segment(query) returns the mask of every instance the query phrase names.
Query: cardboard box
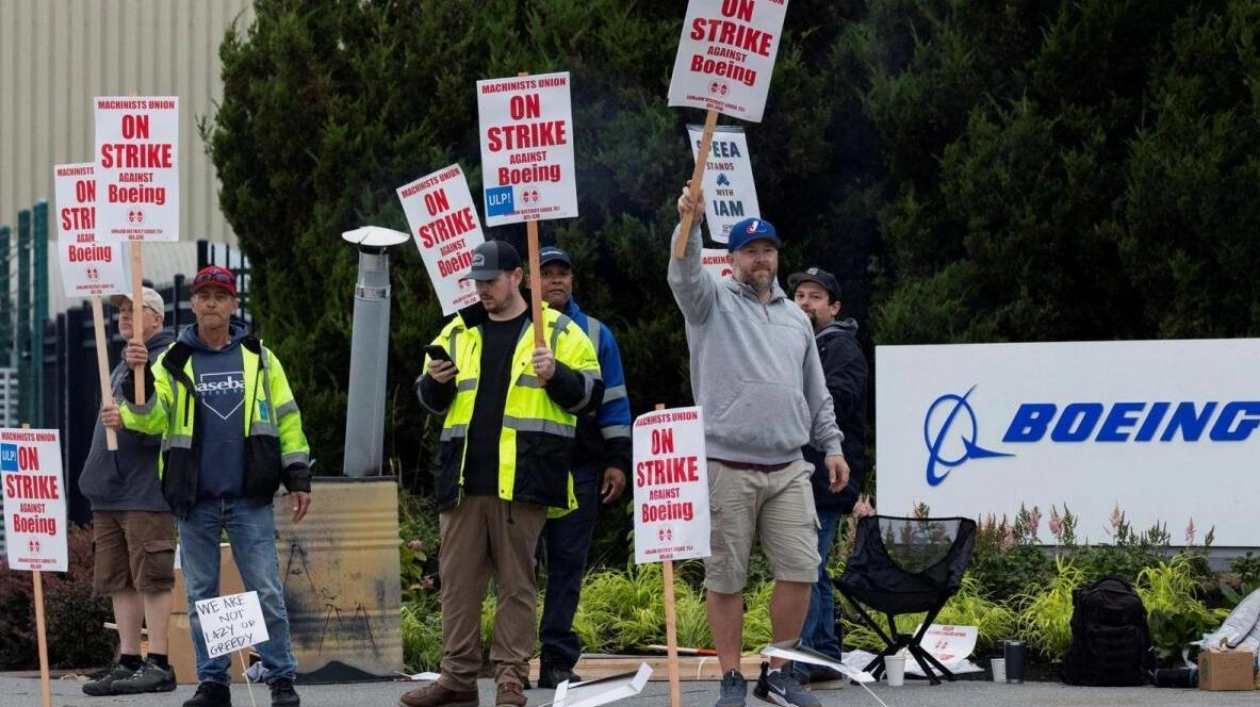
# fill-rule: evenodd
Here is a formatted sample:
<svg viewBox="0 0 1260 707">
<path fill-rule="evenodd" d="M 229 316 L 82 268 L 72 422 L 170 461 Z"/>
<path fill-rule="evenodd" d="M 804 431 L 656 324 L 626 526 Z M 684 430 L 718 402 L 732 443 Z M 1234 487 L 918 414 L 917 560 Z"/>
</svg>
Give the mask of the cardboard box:
<svg viewBox="0 0 1260 707">
<path fill-rule="evenodd" d="M 1239 650 L 1237 651 L 1205 651 L 1199 654 L 1199 687 L 1204 690 L 1223 691 L 1255 690 L 1255 654 L 1250 651 Z"/>
<path fill-rule="evenodd" d="M 177 682 L 181 684 L 194 684 L 198 683 L 193 652 L 189 618 L 187 613 L 188 605 L 182 570 L 176 567 L 173 591 L 174 604 L 168 627 L 168 645 L 169 661 L 175 670 Z M 243 581 L 234 563 L 229 545 L 225 543 L 221 545 L 220 596 L 244 592 Z M 232 654 L 233 665 L 229 670 L 230 679 L 236 683 L 244 683 L 238 657 Z M 195 640 L 203 640 L 200 635 Z"/>
</svg>

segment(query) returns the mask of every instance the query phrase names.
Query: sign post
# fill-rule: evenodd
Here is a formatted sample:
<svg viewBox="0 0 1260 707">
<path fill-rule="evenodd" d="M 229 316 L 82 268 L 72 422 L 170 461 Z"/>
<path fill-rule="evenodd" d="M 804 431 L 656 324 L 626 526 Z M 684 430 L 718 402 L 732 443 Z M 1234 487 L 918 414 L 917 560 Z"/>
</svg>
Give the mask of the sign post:
<svg viewBox="0 0 1260 707">
<path fill-rule="evenodd" d="M 24 428 L 20 429 L 0 429 L 0 476 L 3 480 L 5 534 L 9 567 L 15 570 L 32 572 L 36 629 L 40 664 L 41 686 L 44 707 L 52 707 L 47 647 L 46 624 L 42 587 L 42 571 L 66 572 L 68 567 L 66 507 L 58 430 Z"/>
<path fill-rule="evenodd" d="M 96 184 L 94 176 L 94 163 L 58 165 L 54 166 L 58 232 L 58 251 L 65 294 L 69 299 L 89 294 L 92 305 L 98 373 L 103 403 L 113 397 L 109 376 L 101 295 L 125 291 L 126 279 L 121 245 L 115 242 L 100 242 L 96 237 Z M 106 428 L 107 449 L 117 450 L 117 435 L 113 429 Z"/>
<path fill-rule="evenodd" d="M 96 152 L 96 191 L 101 197 L 97 211 L 99 222 L 98 237 L 102 240 L 131 242 L 132 294 L 134 341 L 144 343 L 142 281 L 142 241 L 178 241 L 179 218 L 178 129 L 178 97 L 97 97 L 95 102 Z M 144 375 L 137 369 L 135 391 L 137 400 L 144 401 Z"/>
<path fill-rule="evenodd" d="M 670 85 L 667 104 L 705 109 L 707 113 L 699 148 L 699 156 L 709 155 L 718 112 L 753 122 L 761 122 L 787 7 L 787 0 L 691 0 L 688 6 Z M 683 218 L 680 236 L 675 246 L 674 256 L 682 259 L 693 219 L 690 213 Z M 700 189 L 705 169 L 705 159 L 698 158 L 690 182 L 693 189 Z"/>
<path fill-rule="evenodd" d="M 672 706 L 679 707 L 681 699 L 678 665 L 673 560 L 706 557 L 710 554 L 710 527 L 706 454 L 701 408 L 695 407 L 666 410 L 659 404 L 655 411 L 636 418 L 633 428 L 635 528 L 635 555 L 637 563 L 662 561 L 666 618 L 667 655 Z"/>
<path fill-rule="evenodd" d="M 445 316 L 478 301 L 474 285 L 463 277 L 471 265 L 472 251 L 485 240 L 465 176 L 459 164 L 454 164 L 418 179 L 397 189 L 397 193 L 410 227 L 412 236 L 423 258 Z"/>
<path fill-rule="evenodd" d="M 574 167 L 573 129 L 569 72 L 477 81 L 477 89 L 486 218 L 487 227 L 526 222 L 532 317 L 534 322 L 535 346 L 540 348 L 546 345 L 541 316 L 541 290 L 539 272 L 537 220 L 577 217 L 578 213 Z"/>
</svg>

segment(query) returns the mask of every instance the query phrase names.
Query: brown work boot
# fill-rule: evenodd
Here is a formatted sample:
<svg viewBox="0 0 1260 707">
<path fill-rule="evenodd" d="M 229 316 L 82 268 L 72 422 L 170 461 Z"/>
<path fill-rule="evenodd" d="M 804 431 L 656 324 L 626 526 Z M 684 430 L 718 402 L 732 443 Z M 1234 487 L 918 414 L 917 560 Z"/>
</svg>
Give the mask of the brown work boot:
<svg viewBox="0 0 1260 707">
<path fill-rule="evenodd" d="M 509 682 L 503 682 L 498 684 L 496 703 L 496 707 L 524 707 L 527 703 L 527 699 L 524 695 L 520 684 Z"/>
<path fill-rule="evenodd" d="M 464 691 L 451 690 L 435 682 L 428 686 L 408 692 L 401 696 L 399 702 L 400 707 L 478 707 L 479 703 L 478 693 L 476 690 Z"/>
</svg>

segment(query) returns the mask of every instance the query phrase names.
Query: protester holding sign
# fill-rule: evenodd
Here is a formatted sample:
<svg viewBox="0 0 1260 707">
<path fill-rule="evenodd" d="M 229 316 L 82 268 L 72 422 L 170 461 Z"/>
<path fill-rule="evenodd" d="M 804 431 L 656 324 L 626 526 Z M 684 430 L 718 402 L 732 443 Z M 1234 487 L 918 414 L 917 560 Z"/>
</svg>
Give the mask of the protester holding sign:
<svg viewBox="0 0 1260 707">
<path fill-rule="evenodd" d="M 90 450 L 79 478 L 79 488 L 90 503 L 93 513 L 95 594 L 110 596 L 119 637 L 119 659 L 104 676 L 83 685 L 83 693 L 94 696 L 170 691 L 176 688 L 176 678 L 168 660 L 168 622 L 173 602 L 175 521 L 162 491 L 158 468 L 160 436 L 133 432 L 118 435 L 118 451 L 107 451 L 103 419 L 95 427 Z M 162 328 L 165 310 L 162 296 L 147 286 L 143 290 L 143 331 L 149 334 L 145 345 L 152 361 L 176 339 L 171 330 Z M 118 330 L 125 340 L 133 339 L 133 308 L 129 297 L 115 294 L 109 302 L 119 309 Z M 110 376 L 114 396 L 120 396 L 128 368 L 121 361 Z M 148 657 L 143 661 L 140 655 L 142 623 L 148 626 Z"/>
<path fill-rule="evenodd" d="M 632 456 L 630 429 L 632 418 L 619 349 L 612 331 L 602 322 L 581 310 L 572 295 L 574 278 L 573 264 L 567 252 L 557 247 L 550 246 L 540 250 L 542 296 L 551 308 L 569 317 L 588 335 L 596 351 L 605 387 L 604 399 L 596 414 L 580 416 L 571 466 L 578 509 L 568 514 L 547 520 L 543 533 L 547 579 L 539 639 L 541 643 L 539 687 L 553 689 L 564 680 L 581 681 L 572 671 L 581 653 L 581 643 L 572 626 L 578 602 L 599 503 L 613 503 L 624 490 Z"/>
<path fill-rule="evenodd" d="M 476 680 L 482 664 L 480 611 L 492 575 L 496 581 L 497 599 L 491 658 L 496 664 L 497 706 L 523 707 L 527 701 L 523 693 L 535 641 L 537 588 L 533 562 L 548 508 L 575 509 L 569 465 L 578 416 L 598 410 L 604 391 L 598 359 L 589 339 L 572 319 L 549 308 L 541 310 L 546 346 L 536 347 L 530 309 L 520 290 L 523 275 L 519 253 L 504 241 L 488 241 L 474 249 L 468 278 L 475 280 L 480 302 L 459 312 L 426 349 L 425 372 L 415 383 L 421 405 L 432 414 L 444 416 L 438 459 L 436 501 L 440 514 L 440 577 L 444 652 L 440 677 L 431 685 L 402 695 L 403 707 L 475 707 L 478 703 Z"/>
<path fill-rule="evenodd" d="M 785 296 L 777 281 L 779 235 L 769 222 L 751 217 L 733 225 L 727 246 L 732 255 L 733 276 L 718 282 L 701 266 L 703 195 L 688 183 L 677 202 L 681 220 L 695 219 L 689 234 L 676 227 L 673 239 L 686 239 L 684 257 L 669 260 L 668 282 L 686 322 L 693 396 L 704 412 L 711 508 L 711 555 L 705 561 L 708 616 L 723 675 L 717 707 L 741 707 L 746 701 L 746 680 L 739 671 L 747 567 L 754 537 L 759 532 L 776 581 L 770 612 L 774 642 L 796 640 L 807 612 L 811 589 L 818 576 L 817 523 L 809 481 L 813 466 L 802 459 L 801 447 L 810 442 L 825 451 L 831 489 L 838 490 L 848 482 L 849 469 L 841 452 L 841 439 L 808 317 Z M 776 658 L 772 670 L 763 669 L 755 694 L 776 704 L 814 707 L 819 703 Z"/>
<path fill-rule="evenodd" d="M 827 566 L 830 551 L 842 515 L 851 512 L 861 491 L 863 482 L 866 404 L 867 362 L 856 337 L 858 325 L 852 318 L 836 319 L 841 310 L 841 288 L 834 275 L 818 267 L 812 267 L 788 277 L 788 284 L 795 302 L 809 318 L 813 328 L 826 383 L 835 407 L 835 415 L 843 436 L 842 449 L 851 471 L 848 484 L 837 493 L 830 492 L 828 474 L 822 453 L 809 445 L 802 450 L 805 459 L 814 465 L 812 480 L 819 525 L 818 547 L 820 555 L 817 580 L 812 591 L 809 609 L 801 635 L 801 644 L 840 662 L 841 646 L 835 631 L 833 588 Z M 841 674 L 829 668 L 798 663 L 794 667 L 804 682 L 843 679 Z"/>
<path fill-rule="evenodd" d="M 111 404 L 102 412 L 104 423 L 162 436 L 163 453 L 160 464 L 165 495 L 176 515 L 192 633 L 202 634 L 196 603 L 219 595 L 220 539 L 226 530 L 246 590 L 257 591 L 270 639 L 258 645 L 275 707 L 297 707 L 301 702 L 293 687 L 296 663 L 290 647 L 288 619 L 278 569 L 273 498 L 282 482 L 289 491 L 294 524 L 302 520 L 310 506 L 309 450 L 297 405 L 279 359 L 232 317 L 238 306 L 235 274 L 223 267 L 210 266 L 199 271 L 191 284 L 195 325 L 183 331 L 176 342 L 150 366 L 143 345 L 129 342 L 124 356 L 130 368 L 144 370 L 153 390 L 146 401 L 128 400 L 121 411 Z M 193 641 L 200 686 L 184 707 L 229 707 L 229 657 L 210 657 L 203 641 Z M 134 396 L 134 385 L 124 385 L 124 394 Z"/>
</svg>

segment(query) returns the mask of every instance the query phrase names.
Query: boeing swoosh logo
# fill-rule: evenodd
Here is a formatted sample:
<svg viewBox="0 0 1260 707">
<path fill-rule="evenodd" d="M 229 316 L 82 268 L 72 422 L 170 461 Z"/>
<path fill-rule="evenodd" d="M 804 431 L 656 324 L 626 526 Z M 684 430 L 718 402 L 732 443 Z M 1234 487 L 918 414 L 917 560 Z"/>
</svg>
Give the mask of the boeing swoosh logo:
<svg viewBox="0 0 1260 707">
<path fill-rule="evenodd" d="M 1011 454 L 982 448 L 977 444 L 978 428 L 976 416 L 967 399 L 976 386 L 973 385 L 964 395 L 946 394 L 937 398 L 928 409 L 924 421 L 924 439 L 928 452 L 926 479 L 929 486 L 936 486 L 943 482 L 952 469 L 959 466 L 969 459 L 1015 456 Z M 957 457 L 944 457 L 943 451 L 947 444 L 956 439 L 960 440 L 962 449 Z M 942 419 L 937 430 L 933 433 L 933 423 Z M 938 472 L 938 467 L 945 467 L 943 472 Z M 949 445 L 952 450 L 956 445 Z M 962 426 L 956 429 L 955 425 Z"/>
</svg>

